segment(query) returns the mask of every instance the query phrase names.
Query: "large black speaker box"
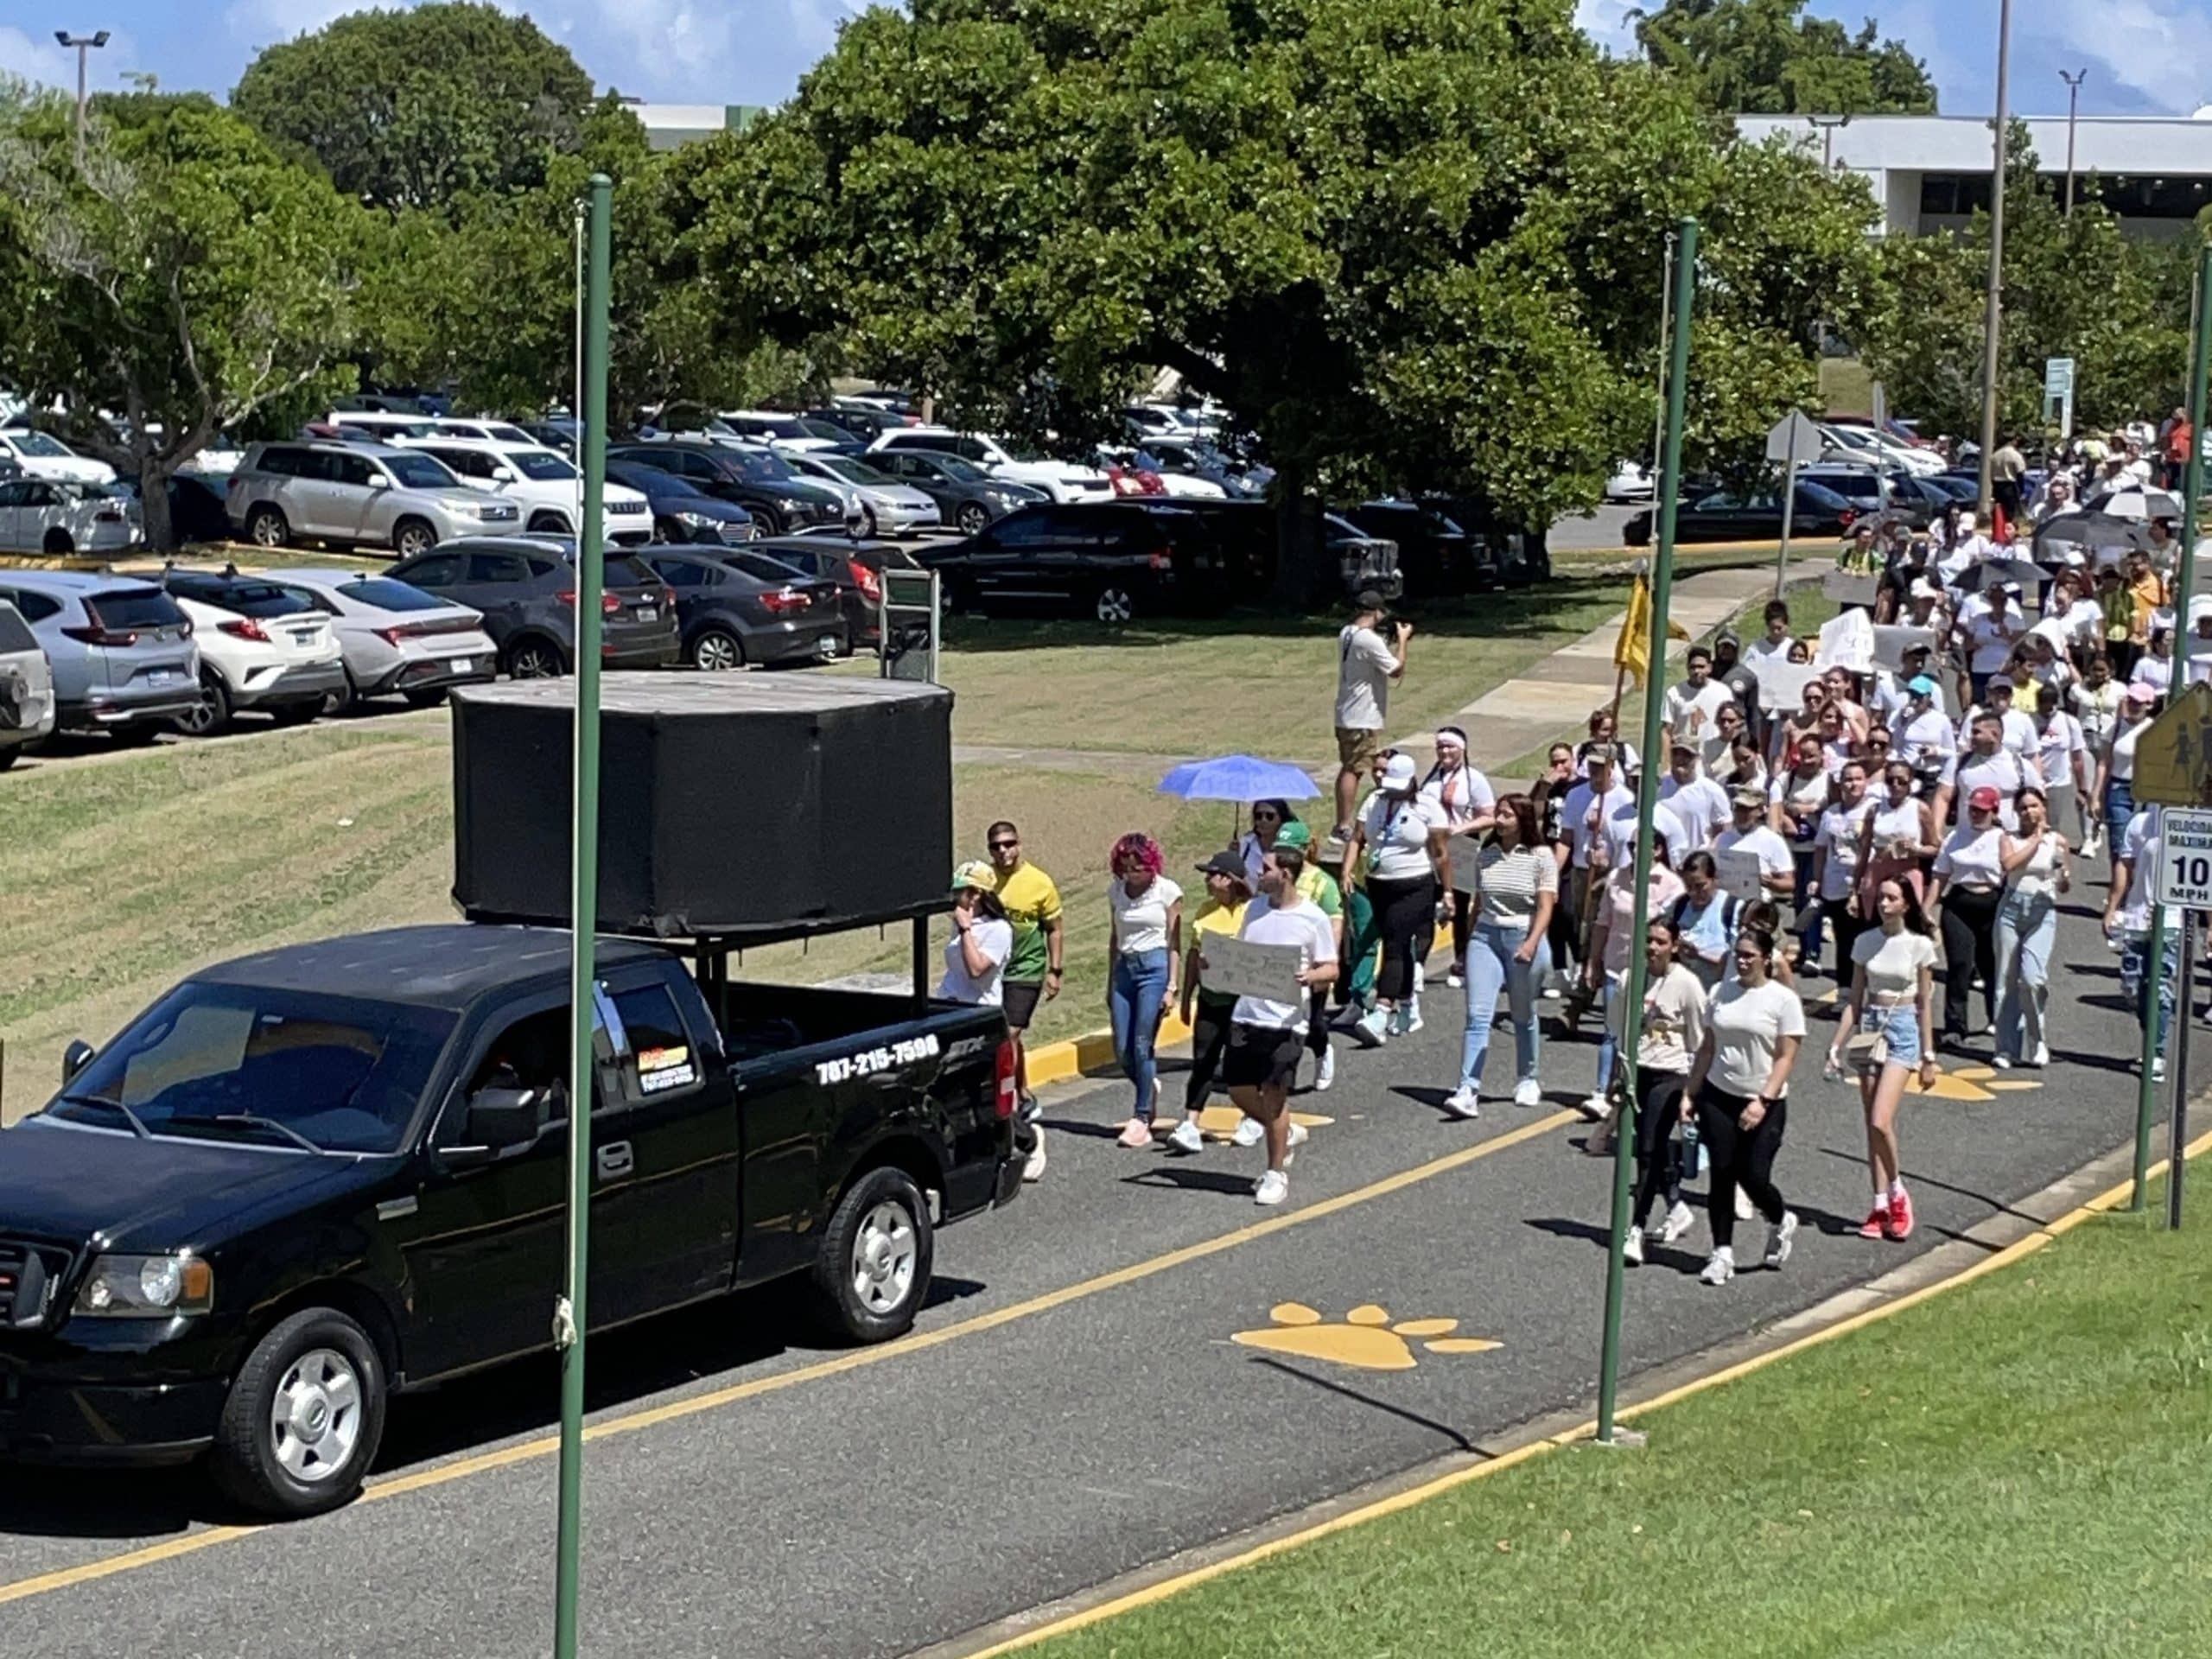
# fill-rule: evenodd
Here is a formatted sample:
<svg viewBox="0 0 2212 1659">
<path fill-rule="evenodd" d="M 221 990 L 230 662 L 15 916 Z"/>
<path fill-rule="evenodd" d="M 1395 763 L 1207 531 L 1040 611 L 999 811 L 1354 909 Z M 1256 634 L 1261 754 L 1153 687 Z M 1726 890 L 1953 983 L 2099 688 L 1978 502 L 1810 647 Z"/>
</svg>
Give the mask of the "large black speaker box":
<svg viewBox="0 0 2212 1659">
<path fill-rule="evenodd" d="M 943 910 L 953 864 L 950 693 L 937 686 L 798 674 L 613 673 L 602 680 L 598 925 L 602 931 L 668 938 L 721 939 L 742 944 Z M 467 688 L 453 696 L 457 903 L 472 920 L 569 925 L 575 681 L 567 677 Z"/>
</svg>

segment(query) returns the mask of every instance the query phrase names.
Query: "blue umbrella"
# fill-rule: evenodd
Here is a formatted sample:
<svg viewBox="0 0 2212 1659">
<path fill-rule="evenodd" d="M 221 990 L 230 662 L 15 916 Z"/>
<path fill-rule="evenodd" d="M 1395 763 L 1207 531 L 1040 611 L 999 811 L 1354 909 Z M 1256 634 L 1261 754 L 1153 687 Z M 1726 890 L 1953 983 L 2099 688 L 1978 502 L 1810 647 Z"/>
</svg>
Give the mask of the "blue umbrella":
<svg viewBox="0 0 2212 1659">
<path fill-rule="evenodd" d="M 1244 803 L 1267 799 L 1307 799 L 1322 793 L 1305 771 L 1300 767 L 1240 753 L 1179 765 L 1163 777 L 1158 791 L 1185 799 L 1211 799 Z"/>
</svg>

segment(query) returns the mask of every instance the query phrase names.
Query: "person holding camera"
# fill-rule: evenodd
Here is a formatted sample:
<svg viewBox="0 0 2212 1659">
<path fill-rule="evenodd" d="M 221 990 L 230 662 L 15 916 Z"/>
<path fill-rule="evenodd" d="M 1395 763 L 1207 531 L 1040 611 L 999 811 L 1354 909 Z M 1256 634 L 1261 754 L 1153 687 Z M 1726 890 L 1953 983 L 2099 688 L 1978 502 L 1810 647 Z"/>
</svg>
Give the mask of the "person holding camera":
<svg viewBox="0 0 2212 1659">
<path fill-rule="evenodd" d="M 1353 620 L 1339 632 L 1339 679 L 1333 715 L 1340 766 L 1334 785 L 1335 834 L 1349 836 L 1362 778 L 1375 760 L 1385 724 L 1389 686 L 1403 676 L 1413 626 L 1404 620 L 1386 617 L 1383 596 L 1370 588 L 1355 597 Z"/>
</svg>

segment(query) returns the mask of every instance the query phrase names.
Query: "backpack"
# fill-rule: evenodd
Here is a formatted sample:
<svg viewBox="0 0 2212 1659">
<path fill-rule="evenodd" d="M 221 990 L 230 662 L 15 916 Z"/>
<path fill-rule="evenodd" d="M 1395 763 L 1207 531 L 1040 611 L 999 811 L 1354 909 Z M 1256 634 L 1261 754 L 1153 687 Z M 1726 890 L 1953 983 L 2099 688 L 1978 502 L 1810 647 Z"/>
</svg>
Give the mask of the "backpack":
<svg viewBox="0 0 2212 1659">
<path fill-rule="evenodd" d="M 1722 926 L 1725 936 L 1732 939 L 1736 936 L 1738 918 L 1744 902 L 1739 896 L 1731 893 L 1722 893 Z M 1686 893 L 1675 899 L 1669 909 L 1668 921 L 1679 938 L 1682 931 L 1682 919 L 1690 904 L 1689 896 Z"/>
</svg>

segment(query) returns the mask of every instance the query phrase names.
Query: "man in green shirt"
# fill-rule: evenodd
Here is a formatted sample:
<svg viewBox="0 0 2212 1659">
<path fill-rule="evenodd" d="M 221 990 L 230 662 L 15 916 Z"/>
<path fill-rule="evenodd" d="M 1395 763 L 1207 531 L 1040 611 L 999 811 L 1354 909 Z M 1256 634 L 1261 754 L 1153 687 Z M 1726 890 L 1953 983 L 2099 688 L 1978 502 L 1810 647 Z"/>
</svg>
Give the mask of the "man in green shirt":
<svg viewBox="0 0 2212 1659">
<path fill-rule="evenodd" d="M 1014 931 L 1014 948 L 1002 974 L 1003 1011 L 1015 1053 L 1017 1092 L 1023 1122 L 1033 1124 L 1039 1109 L 1027 1076 L 1025 1036 L 1040 999 L 1057 998 L 1063 979 L 1064 918 L 1060 896 L 1050 877 L 1023 857 L 1020 832 L 1010 821 L 999 821 L 987 830 L 987 844 L 996 880 L 996 896 Z M 1045 1161 L 1040 1136 L 1028 1157 L 1024 1178 L 1033 1180 L 1042 1175 Z"/>
<path fill-rule="evenodd" d="M 1308 861 L 1296 885 L 1301 896 L 1319 907 L 1330 922 L 1340 956 L 1344 944 L 1344 905 L 1338 880 L 1317 862 Z M 1315 1092 L 1325 1091 L 1333 1085 L 1335 1063 L 1326 1014 L 1326 991 L 1312 992 L 1306 1045 L 1316 1059 Z M 1312 831 L 1302 821 L 1287 823 L 1277 834 L 1275 846 L 1289 846 L 1310 859 L 1313 848 Z M 1338 863 L 1340 869 L 1344 855 L 1339 848 Z"/>
</svg>

